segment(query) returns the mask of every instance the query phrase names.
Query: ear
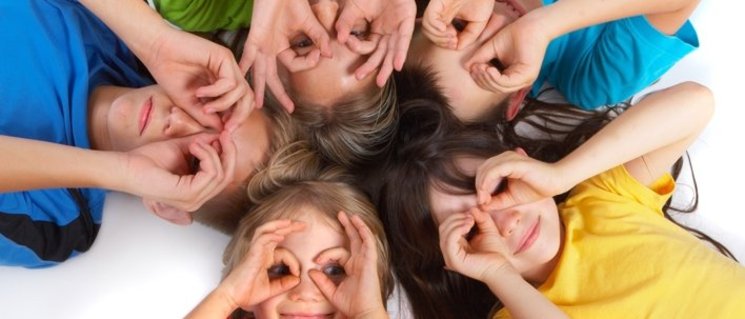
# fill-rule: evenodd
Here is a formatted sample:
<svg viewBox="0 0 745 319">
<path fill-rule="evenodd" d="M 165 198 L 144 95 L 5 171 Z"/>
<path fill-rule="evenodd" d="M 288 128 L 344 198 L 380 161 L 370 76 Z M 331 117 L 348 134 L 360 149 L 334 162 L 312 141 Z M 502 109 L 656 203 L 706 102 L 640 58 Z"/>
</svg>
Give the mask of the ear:
<svg viewBox="0 0 745 319">
<path fill-rule="evenodd" d="M 524 149 L 520 148 L 522 147 L 516 147 L 514 151 L 519 154 L 524 156 L 528 156 Z"/>
<path fill-rule="evenodd" d="M 147 209 L 159 217 L 177 225 L 188 225 L 192 223 L 192 218 L 191 214 L 187 212 L 166 204 L 152 200 L 143 198 L 143 203 Z"/>
</svg>

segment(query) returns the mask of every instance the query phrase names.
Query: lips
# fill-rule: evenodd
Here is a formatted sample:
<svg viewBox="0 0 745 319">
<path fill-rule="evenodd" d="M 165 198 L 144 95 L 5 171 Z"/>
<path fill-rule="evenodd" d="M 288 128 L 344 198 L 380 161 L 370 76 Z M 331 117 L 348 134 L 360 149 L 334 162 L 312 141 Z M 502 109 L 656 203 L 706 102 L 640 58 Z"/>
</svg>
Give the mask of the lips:
<svg viewBox="0 0 745 319">
<path fill-rule="evenodd" d="M 540 216 L 536 219 L 535 223 L 528 228 L 521 239 L 517 249 L 514 253 L 514 255 L 518 254 L 526 250 L 531 247 L 538 237 L 540 233 Z"/>
<path fill-rule="evenodd" d="M 153 99 L 151 95 L 144 103 L 141 108 L 139 116 L 139 134 L 141 137 L 150 120 L 150 117 L 153 106 Z"/>
</svg>

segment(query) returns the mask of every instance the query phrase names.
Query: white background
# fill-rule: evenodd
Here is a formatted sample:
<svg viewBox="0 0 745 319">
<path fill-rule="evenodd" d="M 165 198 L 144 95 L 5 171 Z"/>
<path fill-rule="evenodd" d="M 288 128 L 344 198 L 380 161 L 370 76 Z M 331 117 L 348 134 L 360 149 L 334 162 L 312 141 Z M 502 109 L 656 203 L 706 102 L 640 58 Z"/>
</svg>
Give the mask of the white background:
<svg viewBox="0 0 745 319">
<path fill-rule="evenodd" d="M 53 268 L 31 270 L 0 266 L 0 318 L 182 318 L 219 282 L 222 252 L 229 237 L 198 224 L 187 227 L 171 225 L 151 215 L 135 197 L 112 192 L 108 197 L 104 212 L 104 221 L 98 239 L 90 251 Z M 745 28 L 742 17 L 743 5 L 735 1 L 703 1 L 692 18 L 699 35 L 701 48 L 688 56 L 655 85 L 662 88 L 681 81 L 693 80 L 713 88 L 717 104 L 716 113 L 711 123 L 691 149 L 694 171 L 698 180 L 700 200 L 699 210 L 688 223 L 705 231 L 728 246 L 741 261 L 745 261 L 745 189 L 740 183 L 745 180 L 745 161 L 742 155 L 745 144 L 745 106 L 743 102 L 745 86 L 741 78 L 745 70 L 742 50 L 734 50 L 735 45 Z M 683 195 L 690 194 L 690 187 L 678 186 Z"/>
</svg>

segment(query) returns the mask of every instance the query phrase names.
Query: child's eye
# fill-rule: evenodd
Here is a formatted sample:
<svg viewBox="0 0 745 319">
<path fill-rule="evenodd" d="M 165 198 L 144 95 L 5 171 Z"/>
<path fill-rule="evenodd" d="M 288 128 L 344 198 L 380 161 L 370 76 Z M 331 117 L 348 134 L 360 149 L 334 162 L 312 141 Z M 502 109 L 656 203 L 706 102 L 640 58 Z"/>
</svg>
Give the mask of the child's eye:
<svg viewBox="0 0 745 319">
<path fill-rule="evenodd" d="M 194 174 L 198 172 L 199 171 L 200 161 L 197 157 L 191 156 L 188 159 L 188 163 L 189 173 Z"/>
<path fill-rule="evenodd" d="M 313 46 L 314 43 L 311 39 L 304 35 L 300 35 L 291 41 L 291 46 L 294 48 L 304 48 L 308 47 Z"/>
<path fill-rule="evenodd" d="M 273 265 L 267 269 L 267 272 L 270 279 L 279 278 L 285 276 L 287 276 L 291 274 L 290 270 L 288 266 L 284 264 L 275 264 L 277 265 Z"/>
<path fill-rule="evenodd" d="M 337 264 L 331 264 L 333 265 L 328 265 L 322 268 L 323 273 L 336 284 L 338 285 L 346 276 L 346 273 L 344 269 L 341 265 Z"/>
<path fill-rule="evenodd" d="M 466 23 L 465 21 L 460 19 L 454 18 L 451 24 L 452 24 L 455 29 L 459 32 L 461 32 L 465 29 L 466 25 Z"/>
<path fill-rule="evenodd" d="M 367 38 L 368 34 L 367 30 L 361 29 L 359 30 L 353 30 L 349 33 L 357 38 L 363 40 Z"/>
</svg>

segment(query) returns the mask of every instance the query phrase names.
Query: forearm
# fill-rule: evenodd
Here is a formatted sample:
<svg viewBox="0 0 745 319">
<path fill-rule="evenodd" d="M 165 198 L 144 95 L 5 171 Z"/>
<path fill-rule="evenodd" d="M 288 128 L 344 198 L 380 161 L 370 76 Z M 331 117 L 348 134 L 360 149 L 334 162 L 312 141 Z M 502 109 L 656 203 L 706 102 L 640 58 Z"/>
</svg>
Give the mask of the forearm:
<svg viewBox="0 0 745 319">
<path fill-rule="evenodd" d="M 226 294 L 222 293 L 222 290 L 218 287 L 207 295 L 186 317 L 189 319 L 212 318 L 226 318 L 236 310 L 239 307 L 232 302 L 231 299 L 226 297 Z"/>
<path fill-rule="evenodd" d="M 80 0 L 80 2 L 95 14 L 124 41 L 131 50 L 142 60 L 146 62 L 152 54 L 157 54 L 157 44 L 159 40 L 165 33 L 175 30 L 161 18 L 159 14 L 150 8 L 144 1 L 138 0 Z"/>
<path fill-rule="evenodd" d="M 498 298 L 509 312 L 513 318 L 569 318 L 561 310 L 518 274 L 516 272 L 506 271 L 502 269 L 496 274 L 490 275 L 485 282 L 490 289 Z"/>
<path fill-rule="evenodd" d="M 118 172 L 119 160 L 117 153 L 90 150 L 65 145 L 6 136 L 0 136 L 0 149 L 6 150 L 0 160 L 0 192 L 17 191 L 46 188 L 90 187 L 103 188 L 109 188 L 108 178 L 111 177 L 111 172 Z"/>
<path fill-rule="evenodd" d="M 640 15 L 655 16 L 680 15 L 683 22 L 698 4 L 699 0 L 681 0 L 659 1 L 637 0 L 608 0 L 604 1 L 590 0 L 562 0 L 529 12 L 525 17 L 539 22 L 541 32 L 548 33 L 549 39 L 553 39 L 570 32 L 590 26 L 627 17 Z"/>
<path fill-rule="evenodd" d="M 579 182 L 613 167 L 653 153 L 659 154 L 663 153 L 668 154 L 666 159 L 657 159 L 650 167 L 650 175 L 657 175 L 662 171 L 661 167 L 672 164 L 671 157 L 680 155 L 704 128 L 713 112 L 713 103 L 707 89 L 695 83 L 682 83 L 649 96 L 630 108 L 602 129 L 590 139 L 555 165 L 563 172 L 568 185 L 575 185 Z"/>
</svg>

